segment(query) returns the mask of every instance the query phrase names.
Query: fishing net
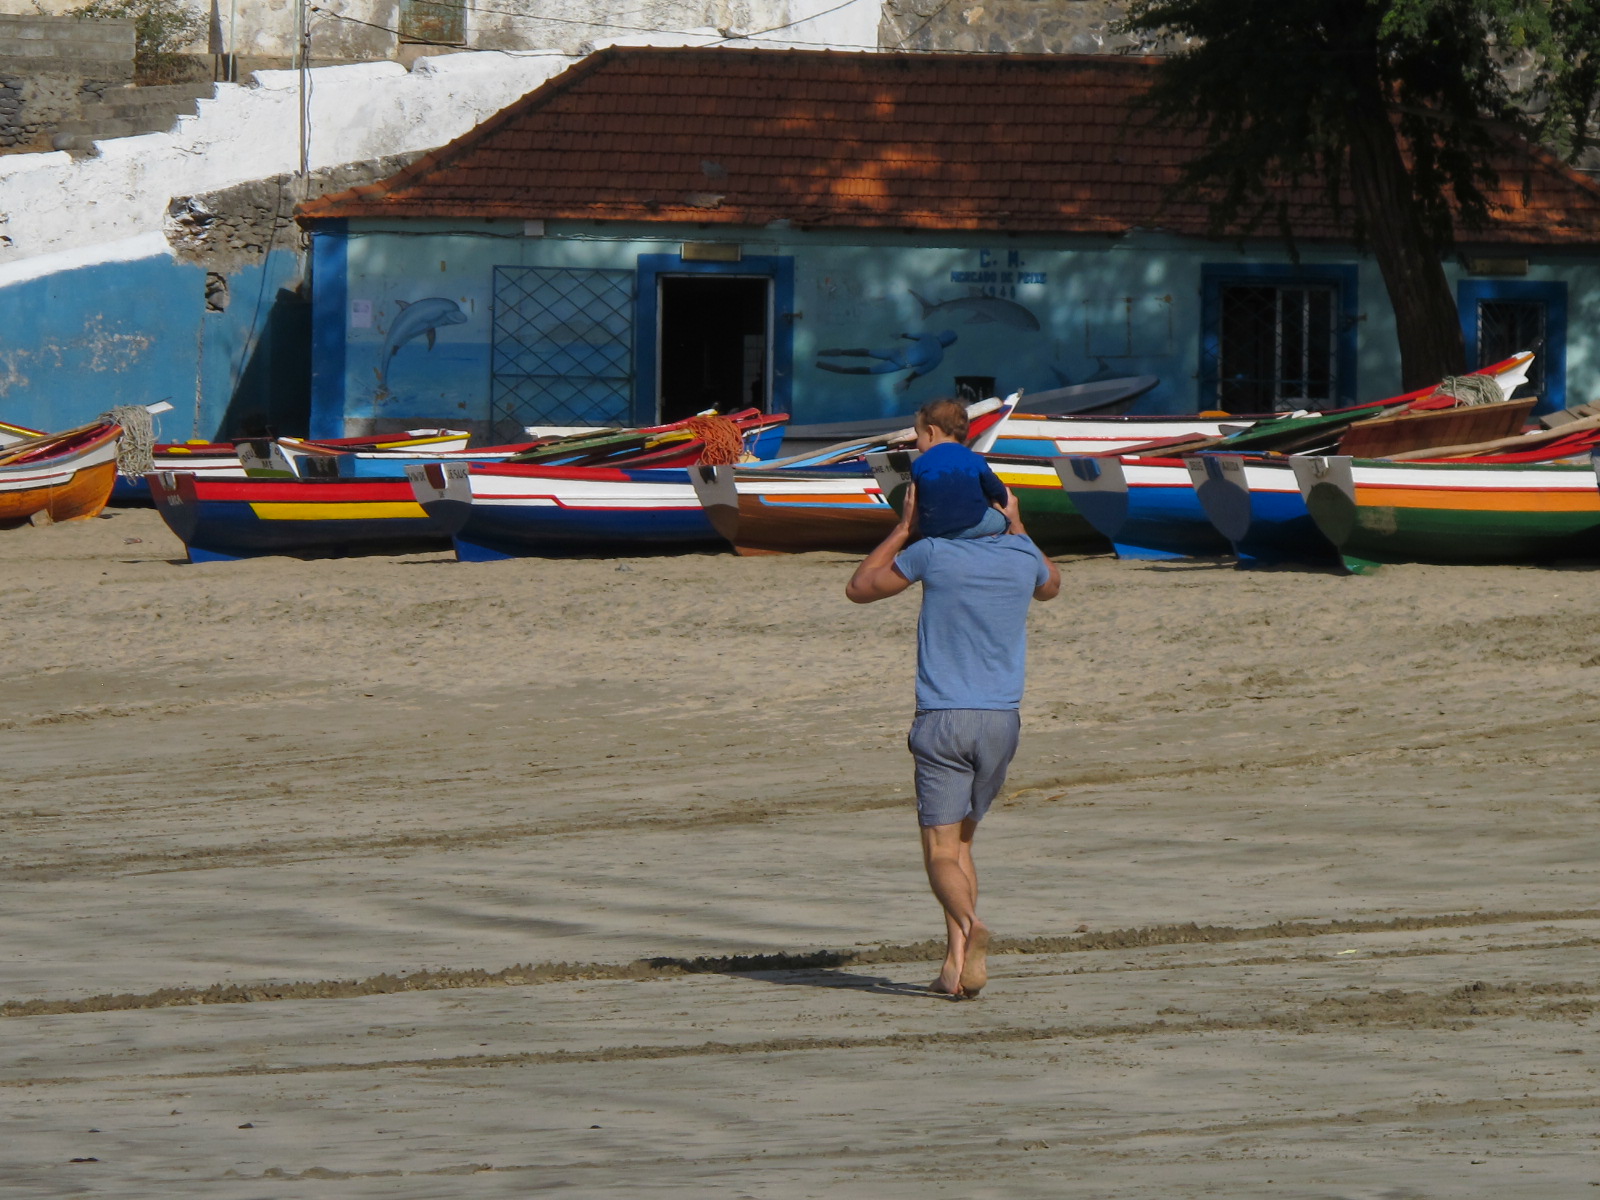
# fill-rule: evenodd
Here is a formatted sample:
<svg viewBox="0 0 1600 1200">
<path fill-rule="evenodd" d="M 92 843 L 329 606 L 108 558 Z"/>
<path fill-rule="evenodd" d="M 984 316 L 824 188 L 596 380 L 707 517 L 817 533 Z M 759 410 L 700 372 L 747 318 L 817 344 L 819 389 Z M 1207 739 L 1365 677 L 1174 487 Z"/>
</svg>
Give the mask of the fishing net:
<svg viewBox="0 0 1600 1200">
<path fill-rule="evenodd" d="M 1502 402 L 1507 398 L 1499 383 L 1492 377 L 1480 374 L 1446 377 L 1435 390 L 1435 393 L 1455 397 L 1457 407 L 1476 406 Z"/>
<path fill-rule="evenodd" d="M 117 456 L 117 471 L 127 478 L 141 478 L 153 469 L 153 449 L 155 442 L 154 419 L 146 407 L 135 405 L 119 405 L 96 417 L 97 421 L 114 422 L 122 427 Z"/>
<path fill-rule="evenodd" d="M 729 465 L 736 464 L 746 459 L 743 431 L 737 423 L 725 417 L 714 415 L 703 415 L 689 418 L 684 427 L 705 444 L 697 462 L 704 465 Z"/>
</svg>

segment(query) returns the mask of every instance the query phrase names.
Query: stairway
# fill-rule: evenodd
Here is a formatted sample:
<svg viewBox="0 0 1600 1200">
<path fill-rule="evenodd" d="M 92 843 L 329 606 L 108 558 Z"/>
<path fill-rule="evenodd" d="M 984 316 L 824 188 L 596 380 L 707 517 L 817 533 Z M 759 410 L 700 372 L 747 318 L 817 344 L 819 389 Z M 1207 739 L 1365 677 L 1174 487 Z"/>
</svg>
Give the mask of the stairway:
<svg viewBox="0 0 1600 1200">
<path fill-rule="evenodd" d="M 195 114 L 195 100 L 212 97 L 215 84 L 207 81 L 157 86 L 129 86 L 105 90 L 98 102 L 84 103 L 79 120 L 60 122 L 52 140 L 53 148 L 79 155 L 92 154 L 94 141 L 154 132 L 170 131 L 179 116 Z"/>
</svg>

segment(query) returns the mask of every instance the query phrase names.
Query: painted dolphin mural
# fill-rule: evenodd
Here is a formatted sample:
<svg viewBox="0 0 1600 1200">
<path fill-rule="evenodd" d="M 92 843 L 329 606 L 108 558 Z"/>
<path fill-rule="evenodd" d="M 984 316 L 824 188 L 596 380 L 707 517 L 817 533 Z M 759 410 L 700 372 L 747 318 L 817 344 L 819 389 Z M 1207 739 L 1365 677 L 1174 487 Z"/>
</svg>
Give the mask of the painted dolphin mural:
<svg viewBox="0 0 1600 1200">
<path fill-rule="evenodd" d="M 1033 313 L 1024 306 L 1006 299 L 978 294 L 932 303 L 913 290 L 907 289 L 922 308 L 922 315 L 925 320 L 937 313 L 972 324 L 997 323 L 1021 330 L 1036 331 L 1040 329 L 1040 323 Z"/>
<path fill-rule="evenodd" d="M 439 296 L 413 301 L 397 301 L 400 310 L 390 327 L 383 349 L 379 367 L 375 369 L 378 382 L 377 393 L 380 398 L 390 394 L 387 384 L 388 371 L 391 361 L 403 344 L 419 336 L 425 336 L 430 350 L 435 346 L 436 330 L 442 326 L 466 323 L 468 319 L 455 301 Z"/>
<path fill-rule="evenodd" d="M 901 338 L 912 343 L 910 347 L 877 350 L 862 348 L 818 350 L 817 369 L 841 374 L 876 375 L 910 371 L 908 375 L 894 384 L 896 391 L 906 391 L 914 380 L 935 370 L 943 360 L 945 349 L 958 339 L 953 331 L 946 330 L 935 334 L 900 334 Z M 860 357 L 880 360 L 870 365 L 847 365 L 822 362 L 823 357 Z"/>
</svg>

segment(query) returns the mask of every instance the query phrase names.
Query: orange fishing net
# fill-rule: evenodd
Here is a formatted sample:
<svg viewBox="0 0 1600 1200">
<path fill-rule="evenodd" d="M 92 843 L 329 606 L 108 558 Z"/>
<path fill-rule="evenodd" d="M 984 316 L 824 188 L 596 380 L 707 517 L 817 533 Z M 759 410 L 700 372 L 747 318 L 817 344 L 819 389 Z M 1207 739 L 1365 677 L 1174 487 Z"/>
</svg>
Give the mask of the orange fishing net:
<svg viewBox="0 0 1600 1200">
<path fill-rule="evenodd" d="M 744 458 L 745 452 L 743 433 L 737 423 L 725 417 L 714 415 L 689 417 L 684 426 L 705 444 L 697 462 L 704 465 L 729 465 L 738 463 Z"/>
</svg>

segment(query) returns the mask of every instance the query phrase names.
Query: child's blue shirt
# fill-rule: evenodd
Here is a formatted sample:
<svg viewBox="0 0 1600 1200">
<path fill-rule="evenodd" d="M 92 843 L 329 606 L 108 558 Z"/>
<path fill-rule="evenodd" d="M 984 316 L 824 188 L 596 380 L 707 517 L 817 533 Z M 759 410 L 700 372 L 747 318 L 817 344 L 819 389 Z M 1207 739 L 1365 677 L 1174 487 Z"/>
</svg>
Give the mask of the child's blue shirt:
<svg viewBox="0 0 1600 1200">
<path fill-rule="evenodd" d="M 1004 505 L 1007 493 L 996 475 L 979 455 L 958 442 L 941 442 L 919 455 L 912 463 L 911 474 L 915 484 L 918 529 L 923 537 L 944 537 L 975 525 L 982 519 L 991 502 Z"/>
</svg>

